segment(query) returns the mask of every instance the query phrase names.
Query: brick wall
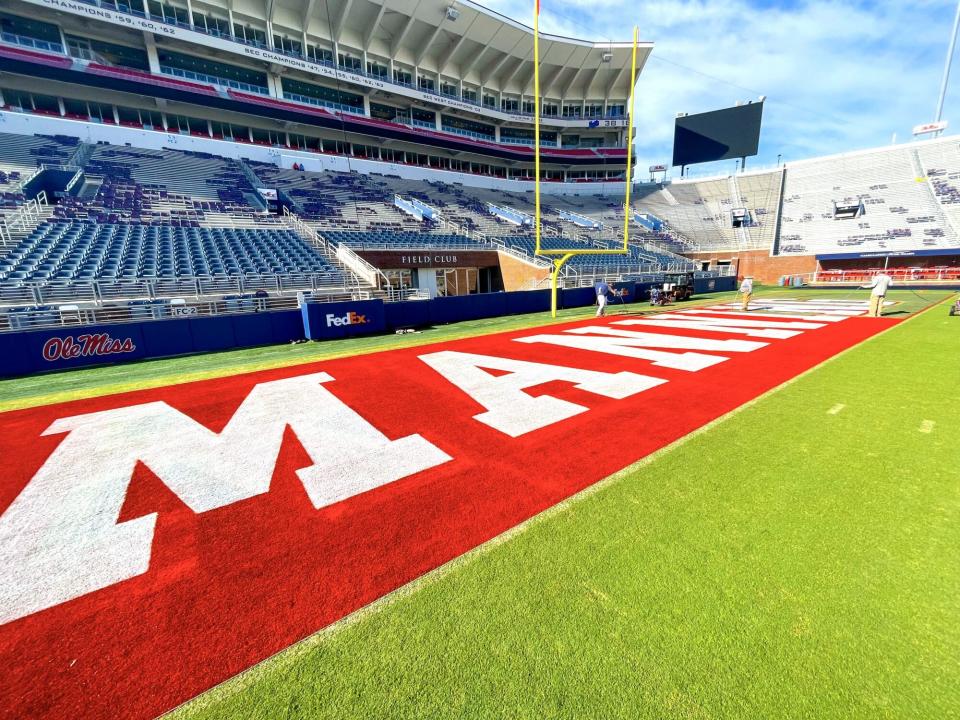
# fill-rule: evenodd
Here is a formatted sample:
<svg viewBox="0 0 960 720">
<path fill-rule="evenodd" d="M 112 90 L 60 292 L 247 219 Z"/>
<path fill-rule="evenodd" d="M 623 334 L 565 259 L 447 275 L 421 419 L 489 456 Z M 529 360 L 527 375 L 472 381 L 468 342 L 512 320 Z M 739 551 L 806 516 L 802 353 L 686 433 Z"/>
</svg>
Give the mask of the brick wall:
<svg viewBox="0 0 960 720">
<path fill-rule="evenodd" d="M 775 284 L 780 277 L 784 275 L 806 274 L 813 273 L 817 268 L 816 256 L 770 256 L 767 250 L 754 250 L 748 251 L 712 252 L 688 253 L 690 258 L 698 262 L 710 262 L 711 266 L 715 266 L 721 261 L 727 261 L 737 268 L 737 277 L 751 276 L 761 284 Z"/>
<path fill-rule="evenodd" d="M 507 253 L 499 252 L 499 262 L 505 291 L 513 291 L 531 289 L 532 282 L 539 282 L 549 277 L 549 269 L 536 266 Z"/>
</svg>

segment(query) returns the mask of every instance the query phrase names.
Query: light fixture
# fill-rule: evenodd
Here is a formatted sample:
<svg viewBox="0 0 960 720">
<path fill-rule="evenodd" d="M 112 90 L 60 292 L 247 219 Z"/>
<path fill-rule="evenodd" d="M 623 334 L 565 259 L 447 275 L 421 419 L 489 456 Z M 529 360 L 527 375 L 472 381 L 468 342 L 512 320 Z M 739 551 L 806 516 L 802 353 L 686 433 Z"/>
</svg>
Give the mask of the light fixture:
<svg viewBox="0 0 960 720">
<path fill-rule="evenodd" d="M 460 15 L 460 11 L 452 5 L 446 8 L 446 18 L 451 21 L 456 21 Z"/>
<path fill-rule="evenodd" d="M 607 63 L 611 62 L 613 58 L 613 56 L 612 52 L 604 52 L 601 57 L 602 62 Z"/>
</svg>

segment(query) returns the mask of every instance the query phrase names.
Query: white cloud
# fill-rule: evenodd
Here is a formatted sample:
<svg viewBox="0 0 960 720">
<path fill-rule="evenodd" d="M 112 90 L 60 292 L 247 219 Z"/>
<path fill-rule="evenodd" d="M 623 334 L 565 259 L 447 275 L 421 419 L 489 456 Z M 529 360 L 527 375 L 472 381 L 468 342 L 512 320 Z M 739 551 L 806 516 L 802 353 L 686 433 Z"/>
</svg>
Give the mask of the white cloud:
<svg viewBox="0 0 960 720">
<path fill-rule="evenodd" d="M 649 0 L 541 0 L 542 31 L 597 40 L 626 40 L 634 23 L 640 27 L 641 39 L 655 42 L 654 51 L 639 80 L 636 102 L 638 166 L 669 160 L 675 112 L 698 112 L 722 107 L 763 94 L 767 96 L 760 155 L 752 164 L 774 164 L 777 154 L 793 159 L 885 144 L 896 131 L 899 141 L 909 139 L 911 126 L 933 119 L 942 66 L 955 6 L 954 0 L 856 2 L 835 0 Z M 513 0 L 489 0 L 486 4 L 502 13 L 529 23 L 533 2 Z M 943 117 L 960 122 L 960 98 L 952 81 Z"/>
</svg>

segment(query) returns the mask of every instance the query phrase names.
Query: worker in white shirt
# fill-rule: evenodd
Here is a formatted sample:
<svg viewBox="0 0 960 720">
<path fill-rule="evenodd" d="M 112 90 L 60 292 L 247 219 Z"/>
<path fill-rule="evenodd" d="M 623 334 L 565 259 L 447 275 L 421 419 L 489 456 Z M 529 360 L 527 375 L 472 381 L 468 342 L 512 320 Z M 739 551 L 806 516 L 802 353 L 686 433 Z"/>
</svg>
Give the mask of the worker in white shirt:
<svg viewBox="0 0 960 720">
<path fill-rule="evenodd" d="M 595 284 L 595 291 L 597 299 L 597 304 L 598 308 L 596 312 L 596 317 L 601 317 L 605 316 L 605 312 L 608 300 L 608 294 L 610 291 L 609 285 L 602 279 Z"/>
<path fill-rule="evenodd" d="M 740 287 L 739 292 L 742 296 L 742 303 L 741 308 L 744 312 L 748 311 L 749 303 L 752 297 L 753 289 L 753 280 L 751 276 L 747 276 L 743 280 Z"/>
<path fill-rule="evenodd" d="M 861 288 L 872 288 L 868 316 L 873 317 L 881 317 L 885 298 L 887 291 L 893 283 L 892 278 L 884 272 L 881 272 L 874 276 L 871 283 L 861 286 Z"/>
</svg>

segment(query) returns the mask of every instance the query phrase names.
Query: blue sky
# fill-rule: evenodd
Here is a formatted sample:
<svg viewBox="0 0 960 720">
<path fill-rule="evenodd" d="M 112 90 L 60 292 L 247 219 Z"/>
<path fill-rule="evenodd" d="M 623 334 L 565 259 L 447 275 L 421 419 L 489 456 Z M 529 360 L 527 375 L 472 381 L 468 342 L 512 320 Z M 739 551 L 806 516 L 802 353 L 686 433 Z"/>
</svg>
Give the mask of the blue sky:
<svg viewBox="0 0 960 720">
<path fill-rule="evenodd" d="M 655 42 L 654 50 L 638 82 L 636 107 L 638 167 L 670 161 L 675 112 L 699 112 L 731 105 L 737 101 L 767 95 L 759 156 L 748 160 L 748 166 L 775 165 L 779 154 L 790 160 L 889 144 L 895 132 L 899 143 L 910 139 L 913 125 L 933 121 L 943 65 L 957 0 L 878 0 L 871 2 L 808 0 L 541 0 L 541 31 L 596 40 L 628 41 L 633 24 L 639 26 L 641 39 Z M 953 70 L 943 117 L 953 122 L 950 133 L 960 128 L 960 61 Z M 530 25 L 532 0 L 479 0 L 493 9 Z M 695 172 L 733 170 L 734 161 L 696 167 Z"/>
</svg>

